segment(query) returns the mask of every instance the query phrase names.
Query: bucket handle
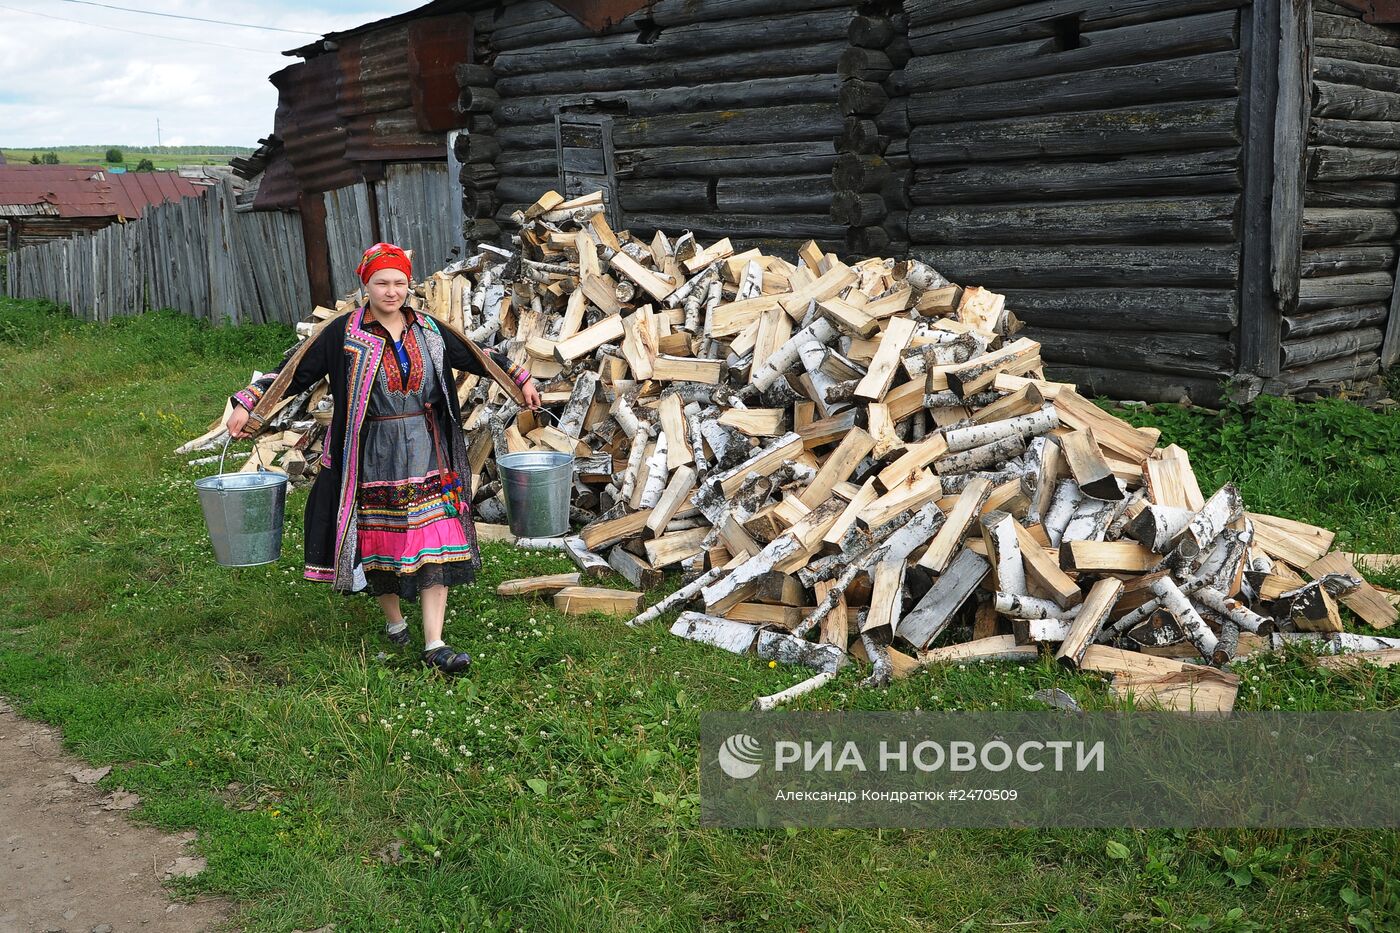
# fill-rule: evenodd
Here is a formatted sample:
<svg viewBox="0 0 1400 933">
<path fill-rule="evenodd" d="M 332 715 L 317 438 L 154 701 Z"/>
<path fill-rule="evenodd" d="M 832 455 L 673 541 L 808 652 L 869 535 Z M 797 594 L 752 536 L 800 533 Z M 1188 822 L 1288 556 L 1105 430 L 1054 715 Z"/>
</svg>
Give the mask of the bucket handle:
<svg viewBox="0 0 1400 933">
<path fill-rule="evenodd" d="M 224 463 L 230 443 L 233 439 L 232 433 L 227 433 L 219 462 L 218 475 L 223 475 L 224 471 Z M 260 460 L 257 466 L 257 472 L 272 472 L 265 469 Z"/>
<path fill-rule="evenodd" d="M 229 445 L 233 438 L 232 432 L 226 432 L 226 437 L 219 463 L 218 475 L 222 475 L 224 471 L 224 458 L 226 457 Z"/>
</svg>

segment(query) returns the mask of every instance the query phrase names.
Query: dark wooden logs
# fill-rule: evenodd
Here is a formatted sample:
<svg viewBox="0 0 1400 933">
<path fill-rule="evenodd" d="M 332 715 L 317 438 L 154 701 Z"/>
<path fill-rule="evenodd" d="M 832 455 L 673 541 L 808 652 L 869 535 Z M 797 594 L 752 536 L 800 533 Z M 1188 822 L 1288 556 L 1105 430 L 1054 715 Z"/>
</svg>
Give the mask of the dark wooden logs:
<svg viewBox="0 0 1400 933">
<path fill-rule="evenodd" d="M 1389 306 L 1383 302 L 1363 305 L 1328 309 L 1315 312 L 1290 315 L 1283 318 L 1282 332 L 1285 339 L 1295 340 L 1316 335 L 1379 325 L 1385 321 L 1389 312 Z"/>
<path fill-rule="evenodd" d="M 1304 278 L 1323 277 L 1355 273 L 1394 270 L 1398 253 L 1394 246 L 1342 246 L 1303 251 L 1301 262 L 1301 271 Z"/>
<path fill-rule="evenodd" d="M 1043 0 L 1036 2 L 1010 4 L 975 15 L 955 16 L 941 0 L 912 0 L 905 6 L 909 17 L 911 38 L 917 55 L 1033 40 L 1060 40 L 1060 21 L 1066 17 L 1077 17 L 1077 28 L 1084 33 L 1239 7 L 1244 0 L 1180 0 L 1169 5 L 1151 0 L 1121 0 L 1113 3 L 1089 4 L 1072 0 Z"/>
<path fill-rule="evenodd" d="M 1055 52 L 1042 39 L 992 47 L 978 47 L 937 55 L 926 44 L 912 39 L 915 56 L 905 67 L 905 78 L 911 89 L 925 91 L 963 87 L 1078 71 L 1224 51 L 1235 48 L 1236 11 L 1221 12 L 1176 18 L 1166 21 L 1094 32 L 1090 41 L 1077 47 Z"/>
<path fill-rule="evenodd" d="M 549 149 L 504 152 L 497 158 L 496 165 L 501 173 L 515 177 L 532 176 L 557 176 L 558 168 L 558 160 L 556 150 L 550 147 Z"/>
<path fill-rule="evenodd" d="M 996 244 L 1207 242 L 1230 242 L 1234 240 L 1235 196 L 1194 198 L 1172 198 L 1008 205 L 915 207 L 910 214 L 910 234 L 914 241 L 952 245 L 981 243 Z"/>
<path fill-rule="evenodd" d="M 1140 400 L 1152 403 L 1177 403 L 1185 401 L 1210 407 L 1217 407 L 1223 400 L 1224 380 L 1219 378 L 1145 372 L 1138 370 L 1123 370 L 1101 365 L 1083 366 L 1059 362 L 1047 362 L 1045 368 L 1049 379 L 1076 383 L 1084 395 Z"/>
<path fill-rule="evenodd" d="M 883 226 L 865 226 L 851 229 L 847 237 L 847 247 L 853 255 L 861 256 L 878 255 L 886 254 L 892 241 L 890 234 Z"/>
<path fill-rule="evenodd" d="M 618 151 L 615 156 L 618 175 L 647 178 L 714 176 L 783 175 L 818 173 L 830 170 L 836 156 L 829 141 L 810 141 L 806 142 L 784 142 L 747 145 L 702 145 L 663 147 Z"/>
<path fill-rule="evenodd" d="M 459 91 L 458 108 L 462 113 L 491 113 L 500 100 L 500 95 L 494 88 L 484 87 L 466 86 Z"/>
<path fill-rule="evenodd" d="M 980 119 L 1142 105 L 1158 101 L 1182 101 L 1231 97 L 1238 84 L 1238 53 L 1232 50 L 1180 59 L 1134 64 L 1095 70 L 992 83 L 960 89 L 956 94 L 941 92 L 912 94 L 909 103 L 910 121 L 915 124 L 958 122 L 973 116 Z"/>
<path fill-rule="evenodd" d="M 784 214 L 780 215 L 714 214 L 634 214 L 629 212 L 625 215 L 626 227 L 673 232 L 689 230 L 702 237 L 776 237 L 797 238 L 800 246 L 800 238 L 839 239 L 844 236 L 844 228 L 834 223 L 825 215 Z"/>
<path fill-rule="evenodd" d="M 463 188 L 470 189 L 477 189 L 493 187 L 500 180 L 500 173 L 495 166 L 489 163 L 469 163 L 462 165 L 459 174 L 459 181 Z"/>
<path fill-rule="evenodd" d="M 1297 308 L 1299 312 L 1315 311 L 1337 307 L 1389 301 L 1394 283 L 1393 274 L 1386 272 L 1374 272 L 1319 278 L 1302 279 L 1299 283 Z"/>
<path fill-rule="evenodd" d="M 710 111 L 695 113 L 674 113 L 639 119 L 618 118 L 613 124 L 613 144 L 616 149 L 693 144 L 702 141 L 715 145 L 749 143 L 830 140 L 841 126 L 841 118 L 829 104 L 792 104 L 733 111 Z M 541 149 L 555 137 L 553 123 L 539 125 L 503 127 L 495 135 L 508 149 Z"/>
<path fill-rule="evenodd" d="M 474 64 L 460 64 L 456 66 L 455 75 L 459 88 L 476 87 L 490 87 L 494 85 L 496 80 L 496 73 L 490 65 Z"/>
<path fill-rule="evenodd" d="M 861 227 L 878 224 L 886 216 L 887 210 L 885 202 L 879 193 L 863 193 L 837 190 L 831 200 L 830 215 L 834 221 L 853 227 Z"/>
<path fill-rule="evenodd" d="M 838 102 L 842 114 L 867 116 L 879 114 L 883 111 L 889 100 L 889 96 L 881 85 L 873 82 L 851 79 L 843 82 L 839 91 Z"/>
<path fill-rule="evenodd" d="M 1335 386 L 1371 378 L 1379 372 L 1379 356 L 1374 352 L 1367 352 L 1353 356 L 1319 363 L 1293 370 L 1286 370 L 1265 384 L 1264 391 L 1275 394 L 1285 394 L 1321 385 Z"/>
<path fill-rule="evenodd" d="M 619 200 L 623 209 L 630 212 L 677 211 L 709 210 L 713 208 L 709 192 L 709 181 L 703 178 L 693 179 L 642 180 L 636 179 L 623 180 L 619 185 Z"/>
<path fill-rule="evenodd" d="M 1303 217 L 1303 244 L 1305 248 L 1314 248 L 1322 246 L 1392 240 L 1400 229 L 1400 220 L 1393 209 L 1362 209 L 1314 208 L 1305 210 Z"/>
<path fill-rule="evenodd" d="M 838 60 L 837 73 L 843 78 L 877 82 L 882 81 L 892 73 L 894 67 L 888 55 L 881 50 L 853 47 L 845 49 Z"/>
<path fill-rule="evenodd" d="M 878 191 L 887 183 L 891 175 L 891 167 L 883 157 L 878 155 L 864 155 L 857 153 L 843 153 L 838 156 L 832 169 L 831 182 L 836 189 L 857 192 Z"/>
<path fill-rule="evenodd" d="M 558 109 L 587 102 L 603 105 L 611 103 L 624 106 L 627 116 L 650 116 L 683 112 L 748 108 L 797 102 L 814 103 L 836 100 L 840 81 L 835 75 L 799 75 L 745 81 L 712 83 L 681 87 L 645 88 L 595 92 L 587 85 L 573 93 L 503 99 L 494 112 L 501 125 L 524 125 L 550 122 Z"/>
<path fill-rule="evenodd" d="M 1100 365 L 1120 369 L 1208 376 L 1225 376 L 1232 373 L 1235 360 L 1233 343 L 1225 335 L 1130 331 L 1094 331 L 1091 336 L 1082 332 L 1029 327 L 1022 334 L 1040 342 L 1043 359 L 1089 367 Z"/>
<path fill-rule="evenodd" d="M 842 0 L 661 0 L 650 8 L 647 18 L 654 27 L 671 27 L 756 16 L 773 16 L 780 19 L 792 18 L 784 14 L 806 14 L 816 10 L 847 6 Z M 511 50 L 576 39 L 587 40 L 597 35 L 573 17 L 541 0 L 505 6 L 490 37 L 494 49 Z M 628 16 L 619 23 L 604 30 L 603 34 L 638 34 L 638 17 Z"/>
<path fill-rule="evenodd" d="M 1363 148 L 1390 149 L 1400 148 L 1400 122 L 1388 121 L 1330 119 L 1314 118 L 1311 122 L 1308 139 L 1311 145 L 1322 146 L 1339 146 Z"/>
<path fill-rule="evenodd" d="M 1042 161 L 942 166 L 915 169 L 911 197 L 915 204 L 970 203 L 1156 194 L 1185 196 L 1239 191 L 1240 185 L 1238 153 L 1232 150 L 1212 150 L 1190 153 L 1156 153 L 1128 156 L 1110 161 Z"/>
<path fill-rule="evenodd" d="M 930 163 L 1026 158 L 1040 156 L 1101 155 L 1238 145 L 1238 100 L 1174 104 L 1132 108 L 916 127 L 910 137 L 910 154 L 917 162 Z"/>
<path fill-rule="evenodd" d="M 672 87 L 706 83 L 719 75 L 731 81 L 757 78 L 819 73 L 830 69 L 847 46 L 844 37 L 838 41 L 811 43 L 802 46 L 732 51 L 656 64 L 630 65 L 574 70 L 561 69 L 542 73 L 499 78 L 496 89 L 504 97 L 522 97 L 572 92 L 583 86 L 597 92 L 631 88 Z"/>
<path fill-rule="evenodd" d="M 829 10 L 816 10 L 797 17 L 777 17 L 766 15 L 745 18 L 700 22 L 661 30 L 652 43 L 638 43 L 635 36 L 625 33 L 530 47 L 498 54 L 493 64 L 500 85 L 506 78 L 532 74 L 609 68 L 622 63 L 636 66 L 649 65 L 663 69 L 676 59 L 694 55 L 697 49 L 724 49 L 732 52 L 783 47 L 810 47 L 815 43 L 838 40 L 844 43 L 851 14 L 848 10 L 837 8 Z M 715 72 L 711 77 L 728 76 L 727 72 Z M 592 81 L 580 86 L 592 87 Z"/>
<path fill-rule="evenodd" d="M 501 148 L 499 141 L 490 135 L 480 135 L 460 134 L 455 138 L 454 149 L 454 154 L 459 161 L 465 163 L 490 163 L 500 154 Z"/>
<path fill-rule="evenodd" d="M 1149 329 L 1206 333 L 1230 333 L 1239 321 L 1238 294 L 1234 289 L 1169 288 L 1126 288 L 1014 289 L 997 287 L 997 291 L 1006 295 L 1008 307 L 1027 324 L 1076 330 Z"/>
<path fill-rule="evenodd" d="M 1069 286 L 1130 286 L 1235 287 L 1238 270 L 1238 249 L 1233 246 L 1136 246 L 1098 245 L 1090 246 L 1043 246 L 964 248 L 918 247 L 911 255 L 926 262 L 954 281 L 996 281 L 999 287 L 1047 288 Z"/>
<path fill-rule="evenodd" d="M 859 15 L 853 17 L 848 27 L 847 35 L 852 45 L 864 48 L 883 49 L 893 40 L 897 32 L 896 25 L 889 17 Z"/>
<path fill-rule="evenodd" d="M 1356 40 L 1393 48 L 1400 48 L 1400 33 L 1365 23 L 1357 16 L 1341 16 L 1318 13 L 1313 16 L 1315 34 L 1318 38 Z"/>
<path fill-rule="evenodd" d="M 1319 54 L 1314 59 L 1314 77 L 1324 81 L 1390 92 L 1400 92 L 1400 67 L 1334 58 Z"/>
<path fill-rule="evenodd" d="M 1314 113 L 1315 117 L 1355 120 L 1400 121 L 1400 94 L 1316 80 L 1314 84 Z"/>
<path fill-rule="evenodd" d="M 882 136 L 875 122 L 867 119 L 852 117 L 846 119 L 842 129 L 835 141 L 836 148 L 840 151 L 862 154 L 878 154 L 883 150 L 887 138 Z"/>
<path fill-rule="evenodd" d="M 1317 146 L 1308 151 L 1307 177 L 1309 181 L 1342 181 L 1360 179 L 1380 179 L 1392 181 L 1400 174 L 1400 150 L 1388 149 L 1365 149 L 1330 146 Z"/>
<path fill-rule="evenodd" d="M 758 214 L 803 213 L 815 214 L 828 209 L 833 199 L 828 177 L 823 175 L 792 175 L 781 177 L 723 177 L 714 182 L 716 209 L 723 212 Z"/>
<path fill-rule="evenodd" d="M 1383 181 L 1366 180 L 1343 182 L 1312 182 L 1306 187 L 1306 207 L 1394 207 L 1400 204 L 1400 183 Z"/>
<path fill-rule="evenodd" d="M 1285 369 L 1294 369 L 1326 361 L 1350 356 L 1379 348 L 1384 337 L 1380 328 L 1370 327 L 1324 334 L 1296 340 L 1287 340 L 1282 343 L 1282 364 Z"/>
<path fill-rule="evenodd" d="M 1320 36 L 1315 39 L 1315 50 L 1317 55 L 1354 62 L 1400 67 L 1400 49 L 1387 47 L 1364 41 L 1345 39 L 1332 39 Z"/>
</svg>

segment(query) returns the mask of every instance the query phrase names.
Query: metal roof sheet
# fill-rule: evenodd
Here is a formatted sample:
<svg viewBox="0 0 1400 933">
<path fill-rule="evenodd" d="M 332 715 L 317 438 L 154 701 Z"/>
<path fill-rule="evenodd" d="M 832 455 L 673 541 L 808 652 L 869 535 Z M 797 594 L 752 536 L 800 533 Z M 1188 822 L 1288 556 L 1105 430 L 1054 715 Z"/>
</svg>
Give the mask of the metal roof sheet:
<svg viewBox="0 0 1400 933">
<path fill-rule="evenodd" d="M 111 174 L 99 166 L 8 164 L 0 167 L 0 205 L 15 209 L 25 206 L 49 205 L 53 210 L 30 211 L 65 218 L 94 217 L 121 217 L 129 219 L 139 218 L 147 206 L 199 195 L 200 189 L 173 173 L 135 173 Z"/>
</svg>

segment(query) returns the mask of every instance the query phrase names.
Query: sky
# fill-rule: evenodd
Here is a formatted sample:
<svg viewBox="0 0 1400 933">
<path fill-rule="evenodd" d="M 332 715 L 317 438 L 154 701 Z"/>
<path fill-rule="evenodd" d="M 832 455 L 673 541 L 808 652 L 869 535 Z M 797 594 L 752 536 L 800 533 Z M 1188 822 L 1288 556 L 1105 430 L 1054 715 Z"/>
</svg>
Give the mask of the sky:
<svg viewBox="0 0 1400 933">
<path fill-rule="evenodd" d="M 301 59 L 279 55 L 282 50 L 299 47 L 328 32 L 346 29 L 422 6 L 427 0 L 241 0 L 236 4 L 206 0 L 101 0 L 105 7 L 65 0 L 0 0 L 0 149 L 74 145 L 155 145 L 159 119 L 161 142 L 166 145 L 255 145 L 272 130 L 277 94 L 267 76 Z M 135 9 L 301 31 L 281 32 L 196 22 L 130 11 Z"/>
</svg>

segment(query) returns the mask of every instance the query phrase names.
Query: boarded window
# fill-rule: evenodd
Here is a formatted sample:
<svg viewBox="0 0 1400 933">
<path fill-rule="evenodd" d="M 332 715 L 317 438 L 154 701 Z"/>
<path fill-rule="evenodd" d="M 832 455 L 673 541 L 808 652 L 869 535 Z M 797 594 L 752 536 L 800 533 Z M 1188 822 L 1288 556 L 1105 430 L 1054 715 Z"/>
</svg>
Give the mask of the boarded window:
<svg viewBox="0 0 1400 933">
<path fill-rule="evenodd" d="M 614 229 L 621 229 L 618 204 L 612 135 L 612 117 L 606 114 L 563 113 L 556 115 L 556 145 L 559 169 L 559 190 L 567 198 L 573 198 L 602 189 L 607 207 L 607 219 Z"/>
</svg>

